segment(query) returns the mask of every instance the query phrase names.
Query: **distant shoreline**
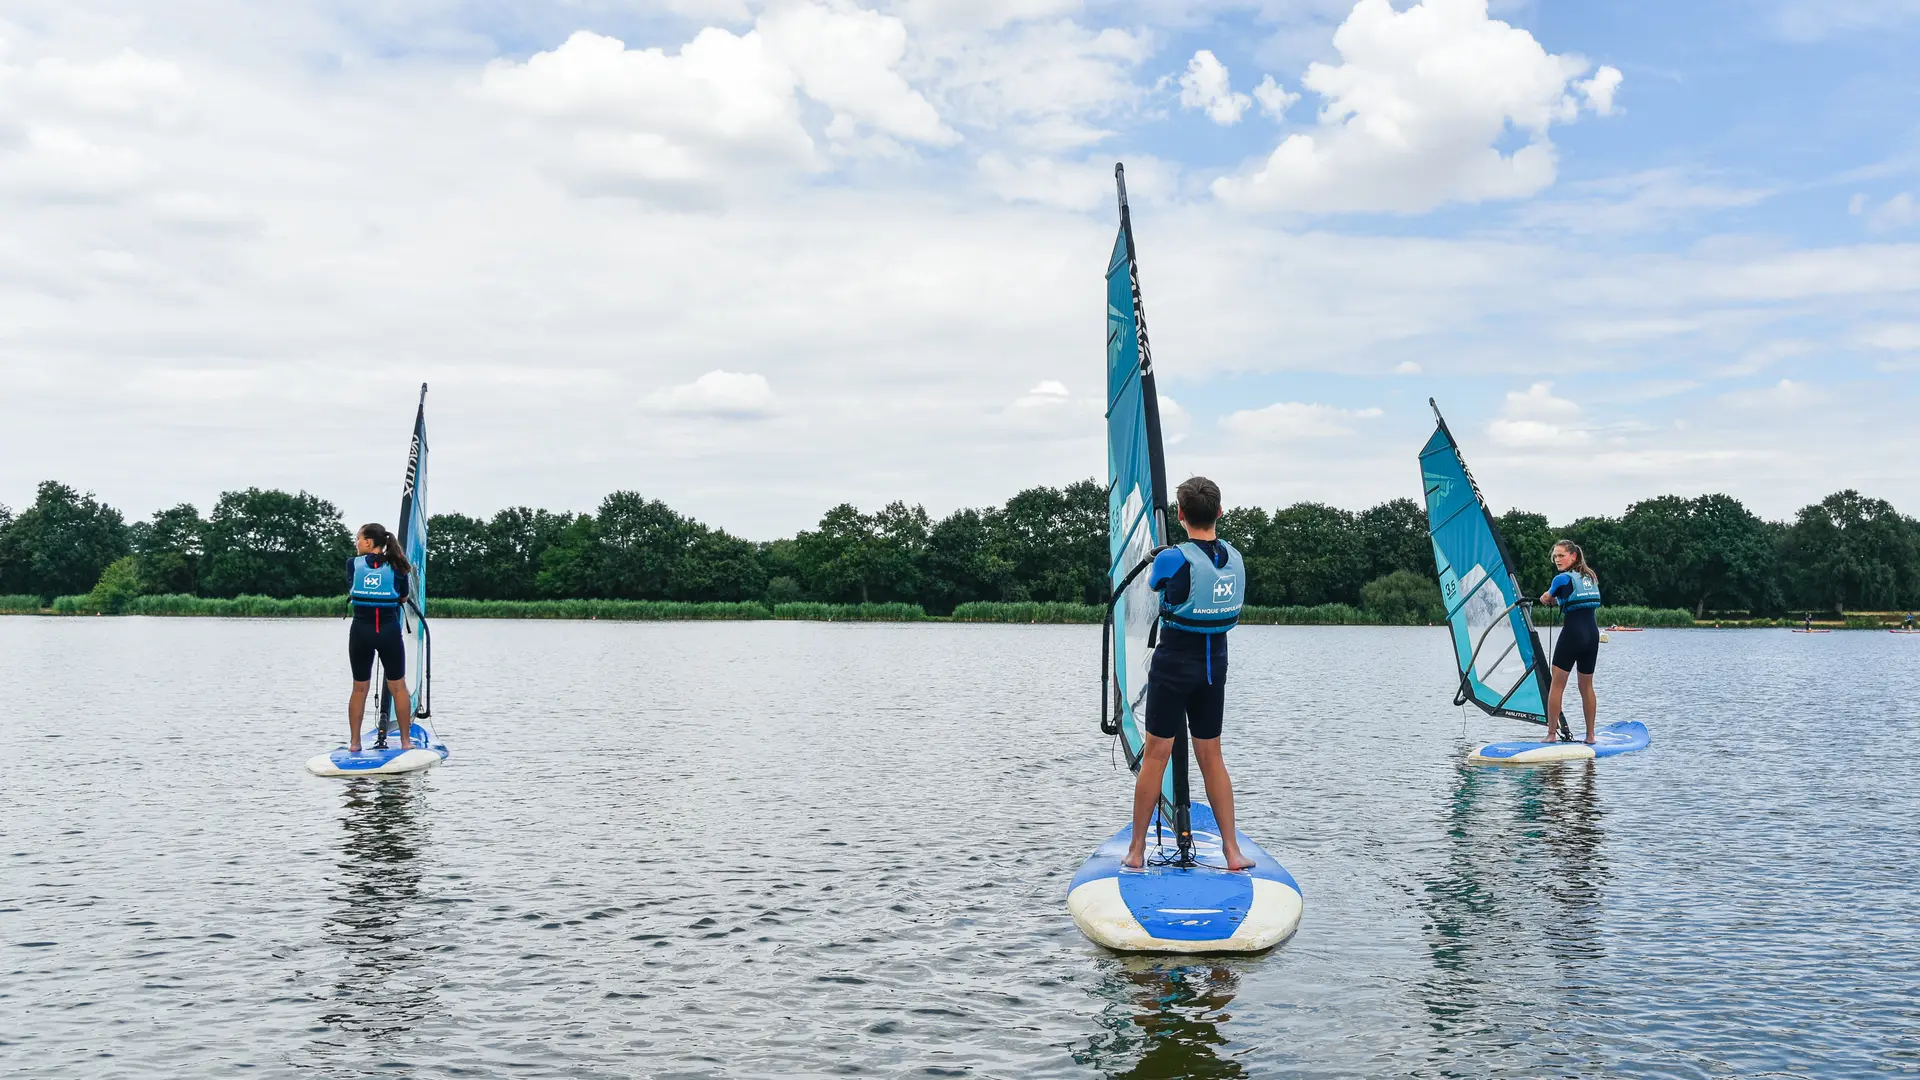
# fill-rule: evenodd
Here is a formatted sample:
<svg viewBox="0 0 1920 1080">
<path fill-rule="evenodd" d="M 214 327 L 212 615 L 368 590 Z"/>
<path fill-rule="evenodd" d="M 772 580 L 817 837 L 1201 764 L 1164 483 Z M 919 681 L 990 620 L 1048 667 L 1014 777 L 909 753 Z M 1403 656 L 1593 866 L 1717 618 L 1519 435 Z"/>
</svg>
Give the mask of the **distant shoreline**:
<svg viewBox="0 0 1920 1080">
<path fill-rule="evenodd" d="M 601 621 L 752 621 L 919 622 L 1099 625 L 1106 614 L 1100 606 L 1052 602 L 975 602 L 958 605 L 950 616 L 930 615 L 918 604 L 730 603 L 692 603 L 634 600 L 471 600 L 452 598 L 430 602 L 429 618 Z M 0 614 L 65 616 L 135 615 L 159 617 L 340 618 L 348 613 L 346 597 L 280 599 L 257 596 L 211 598 L 180 594 L 135 597 L 116 611 L 103 611 L 86 596 L 60 597 L 47 606 L 36 596 L 0 596 Z M 1687 610 L 1622 607 L 1601 608 L 1600 623 L 1641 628 L 1774 628 L 1803 626 L 1802 618 L 1694 618 Z M 1340 603 L 1305 607 L 1247 607 L 1240 621 L 1246 625 L 1305 625 L 1328 626 L 1436 625 L 1382 620 L 1361 609 Z M 1856 612 L 1840 620 L 1815 620 L 1816 629 L 1894 629 L 1904 612 Z"/>
</svg>

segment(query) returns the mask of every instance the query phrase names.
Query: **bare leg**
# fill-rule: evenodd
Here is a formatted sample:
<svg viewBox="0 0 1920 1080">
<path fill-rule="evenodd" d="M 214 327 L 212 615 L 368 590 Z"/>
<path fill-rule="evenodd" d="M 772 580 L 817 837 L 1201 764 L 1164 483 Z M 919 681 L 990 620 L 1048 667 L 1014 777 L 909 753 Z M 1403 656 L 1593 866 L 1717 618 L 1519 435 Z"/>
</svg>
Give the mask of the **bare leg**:
<svg viewBox="0 0 1920 1080">
<path fill-rule="evenodd" d="M 1129 852 L 1122 864 L 1128 867 L 1139 868 L 1144 866 L 1144 850 L 1148 825 L 1157 804 L 1165 770 L 1171 754 L 1174 740 L 1146 734 L 1140 770 L 1136 778 L 1132 817 L 1133 832 Z"/>
<path fill-rule="evenodd" d="M 1231 781 L 1222 756 L 1219 740 L 1215 739 L 1193 739 L 1192 744 L 1195 758 L 1201 772 L 1208 802 L 1220 827 L 1223 852 L 1229 869 L 1236 870 L 1249 868 L 1255 865 L 1253 860 L 1243 855 L 1238 847 L 1233 796 Z"/>
<path fill-rule="evenodd" d="M 1592 745 L 1596 736 L 1597 702 L 1593 681 L 1593 673 L 1582 673 L 1578 677 L 1578 687 L 1582 700 L 1586 725 L 1586 742 Z"/>
<path fill-rule="evenodd" d="M 410 738 L 412 711 L 405 679 L 389 679 L 387 685 L 395 707 L 395 718 L 398 724 L 402 750 L 412 749 Z"/>
<path fill-rule="evenodd" d="M 1548 733 L 1545 742 L 1555 742 L 1559 740 L 1559 720 L 1562 710 L 1563 695 L 1569 671 L 1555 666 L 1552 670 L 1552 678 L 1547 705 L 1548 717 Z"/>
<path fill-rule="evenodd" d="M 361 741 L 360 732 L 370 685 L 370 681 L 355 681 L 353 685 L 349 701 L 349 721 L 350 725 L 349 742 L 349 750 L 356 753 L 361 750 Z"/>
</svg>

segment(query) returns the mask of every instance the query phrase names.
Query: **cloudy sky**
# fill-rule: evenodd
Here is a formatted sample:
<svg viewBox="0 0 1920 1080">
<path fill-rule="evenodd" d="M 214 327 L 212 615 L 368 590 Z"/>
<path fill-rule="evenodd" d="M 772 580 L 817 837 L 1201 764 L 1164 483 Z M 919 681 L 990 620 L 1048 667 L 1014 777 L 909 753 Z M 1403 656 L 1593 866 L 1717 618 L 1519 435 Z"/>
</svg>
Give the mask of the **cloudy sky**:
<svg viewBox="0 0 1920 1080">
<path fill-rule="evenodd" d="M 237 1 L 0 0 L 0 502 L 19 508 L 46 477 L 91 490 L 135 516 L 244 485 L 306 488 L 336 501 L 353 521 L 392 518 L 417 384 L 430 381 L 435 509 L 485 513 L 513 503 L 585 511 L 611 488 L 634 488 L 753 539 L 791 533 L 834 503 L 922 502 L 936 514 L 1102 473 L 1103 268 L 1113 235 L 1112 163 L 1126 161 L 1174 472 L 1214 475 L 1233 502 L 1314 499 L 1354 508 L 1419 491 L 1414 458 L 1438 398 L 1491 500 L 1571 519 L 1659 493 L 1731 492 L 1771 517 L 1850 485 L 1920 513 L 1920 6 L 1908 0 L 1423 0 L 280 0 L 271 11 Z"/>
</svg>

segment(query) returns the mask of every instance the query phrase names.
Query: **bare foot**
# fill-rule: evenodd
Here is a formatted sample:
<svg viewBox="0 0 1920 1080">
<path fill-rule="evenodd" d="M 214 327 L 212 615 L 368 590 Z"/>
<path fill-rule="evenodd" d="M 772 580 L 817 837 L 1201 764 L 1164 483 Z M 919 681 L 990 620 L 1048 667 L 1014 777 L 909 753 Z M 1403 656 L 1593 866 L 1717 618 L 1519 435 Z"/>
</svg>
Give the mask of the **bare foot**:
<svg viewBox="0 0 1920 1080">
<path fill-rule="evenodd" d="M 1123 859 L 1121 864 L 1123 868 L 1132 869 L 1144 869 L 1144 845 L 1132 847 Z"/>
<path fill-rule="evenodd" d="M 357 744 L 350 744 L 349 749 L 350 753 L 357 754 L 361 752 L 361 747 Z"/>
<path fill-rule="evenodd" d="M 1255 861 L 1247 857 L 1238 850 L 1237 845 L 1223 844 L 1223 851 L 1228 869 L 1234 871 L 1249 869 L 1256 865 Z"/>
</svg>

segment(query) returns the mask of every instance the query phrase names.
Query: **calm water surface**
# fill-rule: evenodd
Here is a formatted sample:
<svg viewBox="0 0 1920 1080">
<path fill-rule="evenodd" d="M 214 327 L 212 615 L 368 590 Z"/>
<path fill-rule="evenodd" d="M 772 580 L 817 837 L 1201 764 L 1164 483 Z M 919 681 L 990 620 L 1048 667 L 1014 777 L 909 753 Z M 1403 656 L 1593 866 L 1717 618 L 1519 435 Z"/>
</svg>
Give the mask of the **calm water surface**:
<svg viewBox="0 0 1920 1080">
<path fill-rule="evenodd" d="M 1468 744 L 1523 729 L 1452 708 L 1444 630 L 1256 627 L 1236 631 L 1226 746 L 1244 826 L 1299 877 L 1308 905 L 1297 937 L 1266 957 L 1187 962 L 1119 957 L 1085 942 L 1064 912 L 1064 890 L 1082 858 L 1122 821 L 1127 779 L 1096 729 L 1098 630 L 1072 627 L 438 622 L 435 717 L 455 756 L 444 768 L 390 780 L 315 779 L 300 764 L 340 740 L 347 677 L 344 622 L 0 618 L 0 698 L 10 743 L 0 787 L 0 1075 L 44 1077 L 402 1076 L 633 1077 L 1851 1076 L 1920 1074 L 1920 803 L 1911 756 L 1920 636 L 1743 631 L 1618 633 L 1602 651 L 1603 716 L 1647 721 L 1654 747 L 1607 763 L 1504 770 L 1460 765 Z"/>
</svg>

